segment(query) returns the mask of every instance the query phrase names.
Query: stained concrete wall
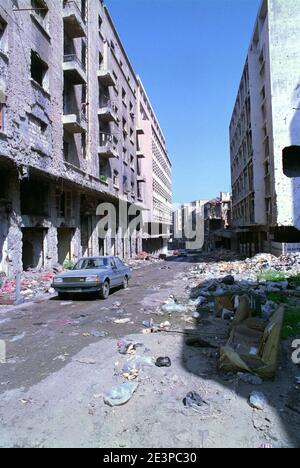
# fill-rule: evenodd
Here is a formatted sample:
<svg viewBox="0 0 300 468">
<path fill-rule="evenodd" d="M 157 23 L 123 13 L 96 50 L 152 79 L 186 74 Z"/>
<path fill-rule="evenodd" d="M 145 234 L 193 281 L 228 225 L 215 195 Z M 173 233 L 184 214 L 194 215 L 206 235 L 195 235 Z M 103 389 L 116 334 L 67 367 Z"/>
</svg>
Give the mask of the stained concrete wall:
<svg viewBox="0 0 300 468">
<path fill-rule="evenodd" d="M 294 145 L 300 146 L 300 93 L 300 53 L 299 49 L 300 39 L 300 5 L 298 0 L 269 0 L 269 25 L 270 47 L 271 81 L 273 137 L 274 141 L 274 162 L 275 188 L 277 203 L 277 215 L 276 220 L 277 224 L 287 226 L 294 226 L 300 229 L 300 177 L 290 178 L 283 174 L 283 157 L 282 153 L 284 148 Z"/>
<path fill-rule="evenodd" d="M 75 261 L 84 253 L 98 255 L 99 249 L 96 209 L 99 203 L 109 200 L 117 206 L 120 200 L 143 207 L 142 201 L 137 199 L 137 161 L 136 140 L 137 118 L 137 79 L 108 11 L 100 1 L 86 2 L 86 17 L 85 36 L 66 41 L 64 35 L 63 3 L 56 0 L 47 0 L 48 11 L 44 19 L 36 12 L 31 9 L 31 0 L 21 3 L 10 0 L 2 0 L 0 6 L 0 16 L 7 23 L 5 42 L 0 42 L 0 101 L 5 101 L 5 127 L 0 133 L 0 172 L 10 171 L 10 184 L 7 197 L 11 204 L 11 210 L 7 214 L 4 201 L 0 201 L 1 232 L 0 237 L 0 268 L 8 274 L 14 274 L 22 269 L 22 229 L 44 229 L 43 254 L 42 264 L 46 268 L 52 268 L 58 261 L 58 228 L 72 230 L 71 257 Z M 99 135 L 101 122 L 98 117 L 99 103 L 107 95 L 116 107 L 117 120 L 106 127 L 116 140 L 117 157 L 109 159 L 110 176 L 106 183 L 100 180 Z M 47 180 L 48 213 L 44 216 L 29 216 L 21 212 L 21 201 L 20 180 Z M 67 85 L 63 68 L 64 55 L 74 52 L 81 61 L 85 45 L 86 47 L 86 75 L 87 85 L 85 103 L 82 85 L 70 86 L 70 95 L 67 105 L 63 98 Z M 127 257 L 142 249 L 142 230 L 133 234 L 133 239 L 123 239 L 119 229 L 116 241 L 112 242 L 108 234 L 105 240 L 105 253 L 111 253 L 115 242 L 115 252 Z M 69 135 L 63 125 L 63 117 L 65 108 L 80 114 L 85 107 L 87 115 L 86 155 L 83 151 L 81 134 Z M 72 192 L 72 216 L 63 218 L 57 213 L 57 193 L 67 191 Z M 31 78 L 32 50 L 48 67 L 42 86 Z M 117 85 L 104 89 L 98 78 L 100 52 L 103 58 L 102 65 L 113 72 Z M 86 216 L 88 224 L 87 241 L 83 247 L 82 220 Z M 89 199 L 92 210 L 82 206 L 81 199 L 83 193 Z M 70 144 L 68 161 L 64 157 L 64 140 Z M 68 7 L 76 9 L 80 5 L 79 1 L 73 4 L 69 2 Z M 130 187 L 123 183 L 126 176 Z M 117 178 L 113 180 L 114 171 L 118 172 Z"/>
<path fill-rule="evenodd" d="M 248 226 L 250 232 L 254 225 L 260 226 L 261 233 L 266 235 L 268 240 L 264 243 L 272 250 L 273 229 L 283 227 L 300 228 L 300 199 L 299 195 L 300 181 L 299 177 L 290 178 L 285 175 L 283 169 L 283 148 L 295 145 L 300 146 L 300 118 L 298 110 L 300 99 L 299 89 L 300 79 L 300 59 L 299 48 L 300 34 L 299 30 L 300 6 L 298 0 L 262 0 L 245 65 L 249 67 L 249 84 L 248 89 L 251 105 L 251 123 L 253 155 L 249 151 L 244 164 L 237 168 L 235 162 L 235 155 L 237 150 L 234 146 L 236 125 L 242 122 L 241 116 L 237 118 L 239 111 L 239 97 L 242 93 L 243 80 L 240 88 L 230 127 L 232 179 L 233 190 L 234 218 L 233 223 L 236 228 Z M 237 216 L 237 207 L 242 199 L 237 197 L 235 188 L 235 181 L 241 176 L 248 162 L 248 157 L 253 163 L 253 180 L 254 204 L 255 208 L 253 219 L 249 221 Z"/>
</svg>

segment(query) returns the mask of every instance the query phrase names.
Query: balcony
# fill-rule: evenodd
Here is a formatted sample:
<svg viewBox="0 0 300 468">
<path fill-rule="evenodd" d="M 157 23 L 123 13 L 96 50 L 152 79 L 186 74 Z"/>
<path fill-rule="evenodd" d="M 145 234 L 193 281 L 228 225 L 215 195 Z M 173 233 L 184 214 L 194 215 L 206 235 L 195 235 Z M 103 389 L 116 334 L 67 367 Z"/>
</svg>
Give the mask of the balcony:
<svg viewBox="0 0 300 468">
<path fill-rule="evenodd" d="M 137 135 L 144 135 L 145 132 L 144 131 L 142 127 L 137 127 L 136 131 L 137 133 Z"/>
<path fill-rule="evenodd" d="M 99 102 L 98 116 L 101 121 L 106 123 L 113 122 L 117 125 L 117 109 L 116 105 L 114 101 L 106 100 L 105 98 L 105 100 Z"/>
<path fill-rule="evenodd" d="M 83 85 L 87 83 L 85 65 L 80 61 L 76 54 L 71 54 L 69 55 L 64 55 L 64 61 L 63 66 L 64 76 L 74 85 Z"/>
<path fill-rule="evenodd" d="M 86 37 L 86 26 L 84 16 L 82 12 L 75 1 L 65 1 L 63 11 L 64 29 L 68 36 L 73 39 L 75 38 Z"/>
<path fill-rule="evenodd" d="M 113 138 L 111 134 L 101 133 L 100 132 L 99 143 L 98 152 L 99 156 L 110 159 L 111 158 L 118 158 L 118 153 L 117 148 L 113 141 Z"/>
<path fill-rule="evenodd" d="M 107 87 L 114 86 L 117 84 L 113 74 L 112 70 L 105 67 L 101 67 L 98 71 L 98 77 L 103 86 Z"/>
<path fill-rule="evenodd" d="M 74 113 L 65 113 L 63 117 L 63 123 L 64 131 L 65 129 L 68 133 L 75 134 L 79 134 L 86 133 L 87 131 L 87 122 L 86 118 L 82 113 L 81 115 Z"/>
</svg>

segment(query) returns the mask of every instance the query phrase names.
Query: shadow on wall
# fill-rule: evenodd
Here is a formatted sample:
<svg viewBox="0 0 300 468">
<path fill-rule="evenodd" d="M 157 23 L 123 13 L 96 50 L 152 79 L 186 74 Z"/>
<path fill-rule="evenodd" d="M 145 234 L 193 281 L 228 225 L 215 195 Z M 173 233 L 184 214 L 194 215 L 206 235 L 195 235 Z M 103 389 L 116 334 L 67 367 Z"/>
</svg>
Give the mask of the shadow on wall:
<svg viewBox="0 0 300 468">
<path fill-rule="evenodd" d="M 218 401 L 224 408 L 226 413 L 226 396 L 232 392 L 247 401 L 253 391 L 263 392 L 268 399 L 269 405 L 275 409 L 287 436 L 285 440 L 278 440 L 271 421 L 263 431 L 261 428 L 261 443 L 269 441 L 275 446 L 282 447 L 286 445 L 294 447 L 300 447 L 300 433 L 299 429 L 300 421 L 300 392 L 294 388 L 293 383 L 299 374 L 299 368 L 291 362 L 292 348 L 285 344 L 279 360 L 277 373 L 274 380 L 266 380 L 260 385 L 252 385 L 239 380 L 236 374 L 222 372 L 218 369 L 219 353 L 219 348 L 227 343 L 231 329 L 231 322 L 218 318 L 212 318 L 212 312 L 200 306 L 198 310 L 200 314 L 199 318 L 195 320 L 195 329 L 187 329 L 188 334 L 194 334 L 193 338 L 187 337 L 183 338 L 182 351 L 182 366 L 191 374 L 200 377 L 199 387 L 205 388 L 205 380 L 207 384 L 207 390 L 212 388 L 211 381 L 223 387 L 224 391 L 217 397 Z M 191 300 L 199 296 L 199 290 L 211 287 L 211 281 L 204 281 L 191 291 Z M 212 411 L 214 410 L 216 395 L 208 393 L 204 397 Z M 246 293 L 251 283 L 245 288 L 245 284 L 240 284 L 237 281 L 236 285 L 240 287 L 240 294 Z M 199 388 L 191 388 L 191 391 L 199 392 Z M 251 444 L 250 429 L 249 427 L 249 444 Z M 260 308 L 259 300 L 255 306 Z M 287 355 L 290 349 L 291 355 Z M 212 297 L 212 302 L 216 298 Z M 258 413 L 263 416 L 263 412 Z M 249 405 L 249 411 L 252 411 Z M 267 413 L 264 417 L 268 417 Z M 220 435 L 222 430 L 220 427 Z"/>
</svg>

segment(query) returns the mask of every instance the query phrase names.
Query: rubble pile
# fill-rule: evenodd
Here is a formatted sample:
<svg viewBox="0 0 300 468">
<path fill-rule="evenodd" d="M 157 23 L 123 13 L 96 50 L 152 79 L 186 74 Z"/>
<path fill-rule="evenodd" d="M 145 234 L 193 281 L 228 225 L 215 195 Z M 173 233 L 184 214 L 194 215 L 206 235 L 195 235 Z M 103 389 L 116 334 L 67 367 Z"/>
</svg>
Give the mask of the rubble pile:
<svg viewBox="0 0 300 468">
<path fill-rule="evenodd" d="M 21 295 L 25 301 L 30 301 L 42 296 L 49 294 L 49 295 L 54 293 L 54 291 L 51 287 L 52 281 L 55 274 L 51 271 L 47 272 L 43 272 L 30 270 L 22 273 L 21 282 Z M 11 279 L 3 278 L 0 288 L 0 304 L 13 304 L 16 299 L 16 279 Z"/>
<path fill-rule="evenodd" d="M 149 265 L 156 263 L 161 263 L 164 261 L 163 260 L 157 257 L 144 252 L 139 253 L 134 259 L 130 259 L 126 260 L 126 264 L 134 270 L 140 269 L 140 268 L 145 266 L 146 264 Z"/>
<path fill-rule="evenodd" d="M 277 257 L 271 254 L 262 253 L 250 258 L 243 260 L 235 254 L 229 251 L 221 251 L 213 254 L 203 254 L 201 257 L 201 264 L 195 269 L 199 273 L 215 275 L 231 274 L 238 275 L 240 279 L 255 279 L 263 273 L 269 271 L 285 273 L 288 276 L 293 276 L 300 273 L 300 255 L 295 253 L 290 254 Z"/>
</svg>

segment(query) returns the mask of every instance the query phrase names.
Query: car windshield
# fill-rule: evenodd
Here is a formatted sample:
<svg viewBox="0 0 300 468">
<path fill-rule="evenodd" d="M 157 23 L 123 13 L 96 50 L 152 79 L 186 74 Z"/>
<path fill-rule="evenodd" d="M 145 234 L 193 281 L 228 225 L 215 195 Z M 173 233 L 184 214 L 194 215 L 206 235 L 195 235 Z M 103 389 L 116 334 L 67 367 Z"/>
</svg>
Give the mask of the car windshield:
<svg viewBox="0 0 300 468">
<path fill-rule="evenodd" d="M 75 265 L 74 270 L 80 270 L 97 269 L 105 267 L 109 266 L 108 265 L 108 259 L 106 258 L 89 258 L 87 259 L 82 259 Z"/>
</svg>

